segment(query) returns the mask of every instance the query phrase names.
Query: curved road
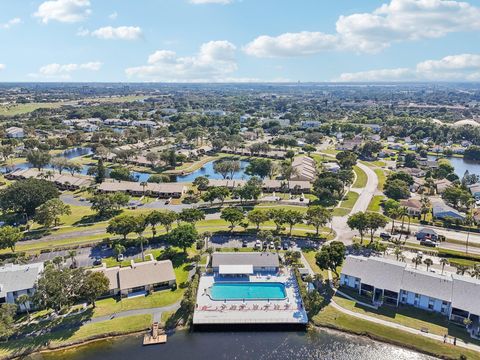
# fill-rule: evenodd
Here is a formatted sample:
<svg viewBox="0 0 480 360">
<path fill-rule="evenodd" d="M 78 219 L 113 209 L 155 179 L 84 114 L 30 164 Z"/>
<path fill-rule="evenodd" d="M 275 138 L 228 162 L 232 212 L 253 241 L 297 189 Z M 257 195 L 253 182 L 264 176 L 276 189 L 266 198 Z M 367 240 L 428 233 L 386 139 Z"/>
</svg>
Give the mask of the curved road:
<svg viewBox="0 0 480 360">
<path fill-rule="evenodd" d="M 341 241 L 347 244 L 351 243 L 353 236 L 357 234 L 356 231 L 350 229 L 347 224 L 347 220 L 350 214 L 366 211 L 370 202 L 377 191 L 378 182 L 378 178 L 374 171 L 369 167 L 361 163 L 357 163 L 357 166 L 367 174 L 367 183 L 365 187 L 360 189 L 351 188 L 352 191 L 359 193 L 359 197 L 353 207 L 350 213 L 344 216 L 338 217 L 333 217 L 332 222 L 332 229 L 337 233 L 335 240 Z"/>
</svg>

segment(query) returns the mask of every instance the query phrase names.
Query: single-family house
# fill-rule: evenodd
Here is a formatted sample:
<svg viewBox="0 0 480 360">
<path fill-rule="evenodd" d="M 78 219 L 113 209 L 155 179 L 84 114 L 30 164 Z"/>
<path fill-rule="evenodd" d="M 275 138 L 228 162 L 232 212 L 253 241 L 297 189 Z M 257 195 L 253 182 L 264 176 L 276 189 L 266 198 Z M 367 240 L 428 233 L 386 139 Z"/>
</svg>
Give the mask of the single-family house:
<svg viewBox="0 0 480 360">
<path fill-rule="evenodd" d="M 451 218 L 463 220 L 465 219 L 465 214 L 461 213 L 452 207 L 448 205 L 442 200 L 439 199 L 432 203 L 432 213 L 434 218 L 439 219 Z"/>
<path fill-rule="evenodd" d="M 421 214 L 422 204 L 420 200 L 413 198 L 409 198 L 411 199 L 406 199 L 400 200 L 400 204 L 401 206 L 406 208 L 409 215 L 412 216 L 418 216 L 418 218 Z"/>
<path fill-rule="evenodd" d="M 23 129 L 19 127 L 10 127 L 6 129 L 6 136 L 9 138 L 24 138 L 25 134 Z"/>
</svg>

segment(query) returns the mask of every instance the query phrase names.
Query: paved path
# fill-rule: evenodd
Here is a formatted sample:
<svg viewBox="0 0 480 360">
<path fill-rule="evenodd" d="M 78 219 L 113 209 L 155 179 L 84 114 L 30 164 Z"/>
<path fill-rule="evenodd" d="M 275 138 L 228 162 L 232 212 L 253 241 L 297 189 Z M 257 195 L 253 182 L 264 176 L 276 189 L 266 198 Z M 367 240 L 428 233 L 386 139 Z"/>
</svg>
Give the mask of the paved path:
<svg viewBox="0 0 480 360">
<path fill-rule="evenodd" d="M 428 333 L 422 332 L 421 330 L 412 328 L 378 318 L 363 314 L 358 313 L 344 308 L 335 302 L 332 297 L 330 304 L 334 308 L 339 311 L 350 316 L 354 317 L 392 328 L 410 333 L 418 336 L 422 336 L 428 338 L 441 342 L 445 341 L 444 340 L 444 336 Z M 457 338 L 456 345 L 467 349 L 475 351 L 480 352 L 480 346 L 474 344 L 466 343 L 464 341 Z M 332 284 L 332 275 L 330 270 L 329 275 L 330 285 L 336 293 L 336 288 Z M 452 339 L 450 336 L 448 339 L 448 343 L 452 343 Z"/>
<path fill-rule="evenodd" d="M 374 171 L 369 167 L 361 163 L 357 163 L 357 166 L 363 170 L 367 176 L 367 183 L 364 189 L 352 189 L 360 194 L 349 215 L 339 217 L 333 217 L 332 222 L 332 228 L 336 231 L 336 236 L 335 240 L 341 241 L 347 244 L 351 243 L 353 236 L 357 234 L 357 232 L 349 228 L 347 224 L 347 220 L 350 214 L 358 212 L 366 211 L 370 202 L 377 190 L 378 182 L 378 178 Z"/>
<path fill-rule="evenodd" d="M 180 301 L 168 306 L 161 307 L 140 309 L 128 310 L 123 311 L 108 315 L 92 318 L 85 322 L 84 324 L 95 323 L 112 320 L 112 319 L 132 316 L 139 315 L 152 315 L 153 319 L 153 322 L 161 322 L 161 316 L 163 312 L 171 311 L 175 311 L 179 309 L 180 305 Z"/>
</svg>

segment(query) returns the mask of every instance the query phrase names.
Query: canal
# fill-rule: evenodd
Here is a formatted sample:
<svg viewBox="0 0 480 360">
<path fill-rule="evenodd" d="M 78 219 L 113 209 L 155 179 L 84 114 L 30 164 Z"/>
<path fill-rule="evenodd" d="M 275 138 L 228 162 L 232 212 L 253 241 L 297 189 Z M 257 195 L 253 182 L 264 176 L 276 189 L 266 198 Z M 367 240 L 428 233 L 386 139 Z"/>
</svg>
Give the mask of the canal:
<svg viewBox="0 0 480 360">
<path fill-rule="evenodd" d="M 312 330 L 308 332 L 244 332 L 192 333 L 180 331 L 168 338 L 168 344 L 145 347 L 141 345 L 141 337 L 137 336 L 126 337 L 94 343 L 70 350 L 31 356 L 29 360 L 122 360 L 145 359 L 191 360 L 196 359 L 221 360 L 228 359 L 245 360 L 262 359 L 266 360 L 325 359 L 352 360 L 419 360 L 434 359 L 428 356 L 387 344 L 381 343 L 365 338 L 348 335 L 336 332 Z"/>
</svg>

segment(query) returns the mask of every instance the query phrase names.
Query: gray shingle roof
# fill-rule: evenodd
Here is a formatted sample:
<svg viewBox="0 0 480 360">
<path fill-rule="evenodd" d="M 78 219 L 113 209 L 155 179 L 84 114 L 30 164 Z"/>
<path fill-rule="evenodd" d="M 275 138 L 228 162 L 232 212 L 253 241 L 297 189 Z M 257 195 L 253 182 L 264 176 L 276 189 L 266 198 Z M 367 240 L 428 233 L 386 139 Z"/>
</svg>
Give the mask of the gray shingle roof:
<svg viewBox="0 0 480 360">
<path fill-rule="evenodd" d="M 33 263 L 35 264 L 19 265 L 7 264 L 7 265 L 0 267 L 0 297 L 5 297 L 8 292 L 24 290 L 33 288 L 37 280 L 39 275 L 43 270 L 43 263 Z"/>
<path fill-rule="evenodd" d="M 255 267 L 279 267 L 279 259 L 278 254 L 274 253 L 266 252 L 256 252 L 254 253 L 216 253 L 212 254 L 212 267 L 217 267 L 221 265 L 252 265 Z"/>
</svg>

